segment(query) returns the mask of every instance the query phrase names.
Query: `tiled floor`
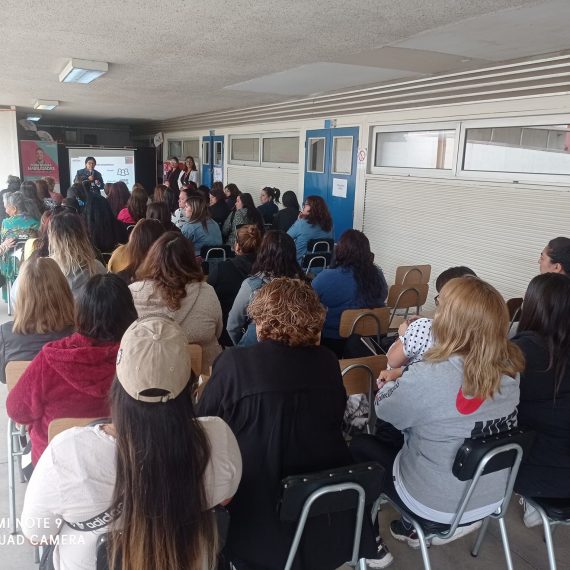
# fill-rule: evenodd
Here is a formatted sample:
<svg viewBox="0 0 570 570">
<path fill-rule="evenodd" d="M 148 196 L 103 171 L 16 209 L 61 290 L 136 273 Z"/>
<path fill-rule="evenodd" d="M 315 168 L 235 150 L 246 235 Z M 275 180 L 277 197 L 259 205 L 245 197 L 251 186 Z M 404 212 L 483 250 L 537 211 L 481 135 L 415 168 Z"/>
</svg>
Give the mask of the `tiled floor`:
<svg viewBox="0 0 570 570">
<path fill-rule="evenodd" d="M 504 557 L 497 524 L 493 521 L 478 558 L 471 557 L 470 550 L 475 535 L 471 535 L 446 546 L 436 546 L 429 550 L 433 570 L 492 570 L 505 568 Z M 6 453 L 6 437 L 2 435 L 0 441 L 0 570 L 33 570 L 38 568 L 34 561 L 34 549 L 24 541 L 22 535 L 12 536 L 7 528 L 8 516 L 7 462 Z M 522 511 L 517 501 L 513 500 L 507 518 L 507 526 L 510 540 L 514 566 L 516 570 L 547 570 L 548 565 L 541 527 L 526 529 L 522 523 Z M 395 559 L 394 564 L 390 567 L 396 570 L 422 569 L 421 553 L 393 540 L 387 527 L 396 514 L 391 509 L 385 508 L 380 515 L 382 533 Z M 554 539 L 557 561 L 559 570 L 570 570 L 570 527 L 562 527 L 555 532 Z M 21 509 L 26 485 L 16 482 L 18 513 Z M 0 405 L 0 431 L 5 430 L 7 419 L 4 405 Z M 0 323 L 7 320 L 6 305 L 0 303 Z M 0 397 L 4 402 L 6 395 L 6 387 L 0 384 Z"/>
</svg>

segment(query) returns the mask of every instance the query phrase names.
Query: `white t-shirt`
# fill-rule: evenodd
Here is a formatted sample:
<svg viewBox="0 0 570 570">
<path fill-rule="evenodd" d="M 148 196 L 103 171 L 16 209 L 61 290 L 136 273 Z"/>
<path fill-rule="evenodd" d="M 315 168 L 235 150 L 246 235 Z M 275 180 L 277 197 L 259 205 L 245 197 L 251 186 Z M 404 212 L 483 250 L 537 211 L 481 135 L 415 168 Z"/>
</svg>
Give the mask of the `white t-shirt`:
<svg viewBox="0 0 570 570">
<path fill-rule="evenodd" d="M 54 438 L 38 462 L 27 488 L 21 522 L 23 534 L 35 545 L 43 539 L 43 544 L 49 544 L 50 538 L 55 537 L 54 566 L 56 570 L 94 570 L 96 566 L 96 547 L 98 537 L 109 530 L 107 525 L 89 532 L 75 530 L 67 525 L 61 525 L 61 519 L 74 523 L 87 521 L 106 511 L 111 505 L 116 473 L 115 450 L 115 439 L 102 430 L 100 426 L 68 429 Z M 240 450 L 235 437 L 227 424 L 218 417 L 199 418 L 210 442 L 211 457 L 205 473 L 204 484 L 209 509 L 234 496 L 241 478 L 242 466 Z"/>
</svg>

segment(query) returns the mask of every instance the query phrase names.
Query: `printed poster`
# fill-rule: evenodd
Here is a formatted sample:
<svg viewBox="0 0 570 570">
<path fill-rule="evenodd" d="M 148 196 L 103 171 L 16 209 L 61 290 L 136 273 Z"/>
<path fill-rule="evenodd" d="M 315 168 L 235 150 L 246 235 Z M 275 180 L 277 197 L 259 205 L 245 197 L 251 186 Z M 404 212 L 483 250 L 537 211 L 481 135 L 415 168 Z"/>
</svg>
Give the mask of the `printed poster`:
<svg viewBox="0 0 570 570">
<path fill-rule="evenodd" d="M 55 182 L 55 191 L 60 192 L 60 185 L 59 170 L 57 148 L 57 143 L 52 142 L 24 140 L 20 142 L 20 151 L 23 174 L 24 181 L 32 181 L 49 176 L 54 178 Z"/>
</svg>

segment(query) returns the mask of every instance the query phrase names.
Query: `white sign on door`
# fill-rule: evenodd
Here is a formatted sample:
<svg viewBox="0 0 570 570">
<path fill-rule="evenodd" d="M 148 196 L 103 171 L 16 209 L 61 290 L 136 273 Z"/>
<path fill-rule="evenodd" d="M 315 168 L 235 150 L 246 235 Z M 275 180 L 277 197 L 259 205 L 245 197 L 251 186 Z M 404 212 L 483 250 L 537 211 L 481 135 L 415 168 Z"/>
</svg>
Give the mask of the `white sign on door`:
<svg viewBox="0 0 570 570">
<path fill-rule="evenodd" d="M 337 197 L 346 198 L 347 196 L 347 180 L 343 179 L 333 178 L 332 195 Z"/>
</svg>

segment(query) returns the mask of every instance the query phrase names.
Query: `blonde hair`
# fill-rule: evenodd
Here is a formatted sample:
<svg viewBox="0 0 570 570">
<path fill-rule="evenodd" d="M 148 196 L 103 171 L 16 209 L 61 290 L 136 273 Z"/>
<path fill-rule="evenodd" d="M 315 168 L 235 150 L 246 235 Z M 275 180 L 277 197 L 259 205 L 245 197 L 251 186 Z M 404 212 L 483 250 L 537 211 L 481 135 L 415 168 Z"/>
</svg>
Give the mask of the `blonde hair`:
<svg viewBox="0 0 570 570">
<path fill-rule="evenodd" d="M 260 288 L 248 307 L 247 313 L 255 322 L 257 330 L 257 335 L 260 340 L 273 340 L 292 346 L 308 346 L 318 344 L 326 313 L 325 309 L 321 304 L 318 296 L 311 286 L 303 280 L 281 277 L 273 280 Z"/>
<path fill-rule="evenodd" d="M 81 218 L 76 214 L 65 212 L 52 217 L 48 227 L 49 256 L 55 260 L 66 277 L 86 269 L 90 275 L 95 274 L 96 266 L 96 255 Z"/>
<path fill-rule="evenodd" d="M 508 310 L 503 299 L 497 290 L 489 284 L 475 277 L 463 277 L 450 280 L 441 290 L 440 303 L 435 316 L 432 330 L 435 341 L 434 346 L 425 354 L 425 361 L 441 362 L 456 354 L 464 358 L 464 369 L 463 392 L 467 396 L 485 399 L 492 397 L 499 390 L 502 375 L 513 377 L 524 369 L 524 358 L 520 349 L 507 338 L 509 322 Z"/>
<path fill-rule="evenodd" d="M 236 234 L 236 242 L 239 246 L 242 253 L 245 254 L 256 253 L 260 246 L 262 239 L 261 233 L 256 225 L 244 225 L 237 229 Z"/>
<path fill-rule="evenodd" d="M 74 324 L 74 300 L 68 282 L 55 261 L 51 259 L 33 256 L 24 263 L 19 274 L 19 289 L 15 304 L 15 314 L 13 326 L 13 332 L 19 334 L 44 334 L 50 332 L 60 331 Z"/>
</svg>

